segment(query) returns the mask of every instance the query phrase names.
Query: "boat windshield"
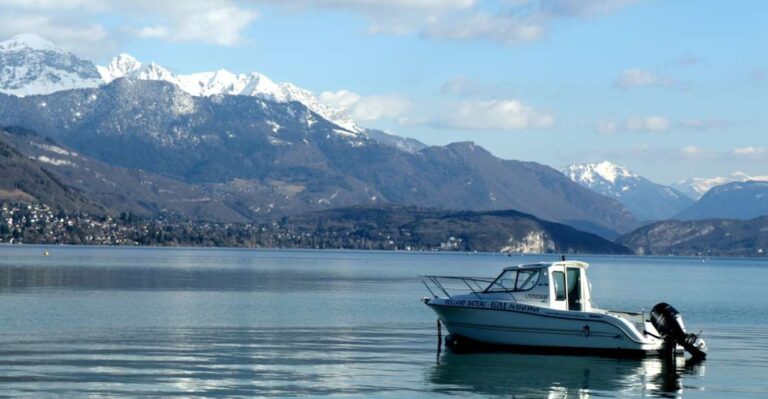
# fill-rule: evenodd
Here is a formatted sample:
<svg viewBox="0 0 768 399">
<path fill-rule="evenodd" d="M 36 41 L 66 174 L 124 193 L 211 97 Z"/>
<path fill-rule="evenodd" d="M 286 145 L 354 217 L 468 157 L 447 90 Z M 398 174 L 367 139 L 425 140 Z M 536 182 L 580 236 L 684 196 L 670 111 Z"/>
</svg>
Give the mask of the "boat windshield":
<svg viewBox="0 0 768 399">
<path fill-rule="evenodd" d="M 521 291 L 529 290 L 535 287 L 539 279 L 541 269 L 523 269 L 519 270 L 508 270 L 503 273 L 492 283 L 488 287 L 485 292 L 498 292 Z"/>
</svg>

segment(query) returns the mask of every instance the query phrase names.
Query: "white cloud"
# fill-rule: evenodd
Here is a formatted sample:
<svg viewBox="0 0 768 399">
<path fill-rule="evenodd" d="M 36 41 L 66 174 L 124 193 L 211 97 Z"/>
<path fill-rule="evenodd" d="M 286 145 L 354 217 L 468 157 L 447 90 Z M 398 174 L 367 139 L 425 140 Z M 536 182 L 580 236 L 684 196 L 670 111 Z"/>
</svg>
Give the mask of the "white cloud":
<svg viewBox="0 0 768 399">
<path fill-rule="evenodd" d="M 478 3 L 476 0 L 294 0 L 290 2 L 295 6 L 300 5 L 306 7 L 310 6 L 352 9 L 370 13 L 381 12 L 386 13 L 395 10 L 421 10 L 434 12 L 439 10 L 454 9 L 463 9 L 471 7 Z M 285 2 L 282 0 L 267 1 L 267 2 L 278 3 Z"/>
<path fill-rule="evenodd" d="M 168 10 L 163 14 L 171 17 L 161 18 L 162 23 L 131 30 L 136 36 L 144 38 L 156 38 L 176 42 L 183 42 L 196 41 L 225 46 L 234 46 L 244 42 L 240 32 L 257 18 L 258 14 L 255 10 L 245 9 L 224 3 L 217 5 L 200 3 L 200 7 L 195 7 L 193 3 L 185 2 L 183 7 L 167 6 Z M 172 2 L 168 4 L 176 4 Z"/>
<path fill-rule="evenodd" d="M 694 157 L 694 158 L 703 156 L 703 155 L 707 154 L 707 150 L 706 152 L 703 148 L 696 146 L 690 145 L 684 147 L 680 149 L 680 153 L 684 156 L 689 157 Z"/>
<path fill-rule="evenodd" d="M 639 0 L 542 0 L 542 5 L 550 14 L 562 16 L 577 17 L 591 17 L 608 14 L 614 12 L 623 7 L 639 2 Z"/>
<path fill-rule="evenodd" d="M 95 0 L 0 0 L 0 7 L 30 10 L 38 11 L 83 8 L 94 10 L 103 9 L 103 1 Z"/>
<path fill-rule="evenodd" d="M 348 109 L 362 98 L 357 94 L 348 90 L 339 90 L 334 92 L 326 91 L 321 93 L 319 99 L 322 103 L 333 108 L 340 109 Z"/>
<path fill-rule="evenodd" d="M 479 0 L 294 0 L 290 1 L 280 0 L 251 0 L 252 3 L 277 5 L 293 12 L 322 9 L 341 10 L 352 12 L 362 16 L 369 22 L 367 32 L 373 34 L 389 34 L 402 35 L 420 31 L 426 25 L 432 23 L 447 14 L 471 9 L 477 4 Z"/>
<path fill-rule="evenodd" d="M 395 118 L 401 116 L 410 109 L 410 101 L 397 95 L 375 95 L 373 96 L 364 97 L 352 106 L 351 113 L 354 119 L 362 121 L 368 121 L 386 118 Z"/>
<path fill-rule="evenodd" d="M 635 2 L 631 0 L 600 0 L 585 2 L 573 0 L 498 0 L 487 7 L 489 3 L 479 0 L 195 0 L 173 1 L 127 0 L 0 0 L 0 34 L 8 37 L 18 33 L 29 31 L 45 35 L 67 48 L 89 54 L 113 52 L 116 43 L 130 36 L 176 42 L 200 42 L 233 47 L 246 41 L 242 33 L 259 15 L 255 7 L 266 4 L 277 6 L 293 12 L 313 12 L 320 9 L 344 11 L 358 15 L 368 21 L 367 32 L 373 34 L 417 34 L 423 37 L 450 40 L 478 40 L 495 42 L 504 45 L 517 45 L 538 40 L 545 36 L 551 24 L 561 18 L 585 18 L 608 14 Z M 28 23 L 34 19 L 47 19 L 47 24 Z M 89 37 L 77 43 L 76 36 Z M 63 32 L 61 37 L 54 32 Z"/>
<path fill-rule="evenodd" d="M 751 146 L 749 147 L 744 147 L 733 149 L 732 153 L 737 156 L 747 158 L 756 158 L 765 157 L 768 153 L 768 147 L 757 147 Z"/>
<path fill-rule="evenodd" d="M 69 51 L 88 56 L 97 56 L 107 52 L 114 53 L 118 47 L 116 38 L 110 35 L 106 28 L 98 24 L 83 24 L 65 19 L 56 19 L 44 14 L 21 12 L 3 12 L 0 7 L 0 41 L 20 33 L 32 32 L 55 41 L 57 45 Z"/>
<path fill-rule="evenodd" d="M 492 3 L 478 0 L 295 0 L 291 1 L 279 0 L 250 0 L 254 3 L 278 5 L 293 12 L 309 9 L 321 9 L 344 10 L 359 14 L 369 21 L 368 32 L 378 34 L 401 34 L 417 33 L 424 37 L 451 40 L 482 40 L 495 42 L 504 45 L 517 45 L 541 39 L 555 20 L 565 18 L 586 18 L 609 14 L 621 8 L 637 2 L 639 0 L 500 0 Z"/>
<path fill-rule="evenodd" d="M 603 134 L 612 134 L 617 132 L 619 128 L 618 122 L 607 120 L 602 120 L 597 122 L 595 128 L 598 133 Z"/>
<path fill-rule="evenodd" d="M 243 42 L 242 32 L 258 15 L 255 10 L 241 6 L 233 0 L 195 0 L 160 2 L 147 0 L 118 0 L 114 1 L 94 0 L 0 0 L 0 35 L 8 37 L 25 32 L 37 33 L 54 41 L 65 49 L 84 55 L 93 56 L 110 54 L 116 51 L 119 42 L 130 36 L 159 39 L 176 42 L 192 41 L 231 46 Z M 120 27 L 108 26 L 101 21 L 119 15 Z"/>
<path fill-rule="evenodd" d="M 683 129 L 687 129 L 701 131 L 724 128 L 730 126 L 730 123 L 717 119 L 687 119 L 676 122 L 676 127 Z"/>
<path fill-rule="evenodd" d="M 429 123 L 436 128 L 463 130 L 512 130 L 541 129 L 553 126 L 556 118 L 550 114 L 538 111 L 516 100 L 491 100 L 489 101 L 464 101 L 448 104 L 436 117 L 431 119 Z"/>
<path fill-rule="evenodd" d="M 669 77 L 659 75 L 643 69 L 637 68 L 631 68 L 623 71 L 621 75 L 613 83 L 614 88 L 625 90 L 638 87 L 657 87 L 676 88 L 683 89 L 687 87 L 687 84 L 673 79 Z"/>
<path fill-rule="evenodd" d="M 508 83 L 500 82 L 488 82 L 466 77 L 456 77 L 445 82 L 440 88 L 441 95 L 455 96 L 465 98 L 488 99 L 502 99 L 516 97 L 521 89 Z"/>
<path fill-rule="evenodd" d="M 768 147 L 756 146 L 738 147 L 738 148 L 718 150 L 709 150 L 698 146 L 690 145 L 680 149 L 680 154 L 688 158 L 704 159 L 731 162 L 734 161 L 758 161 L 763 162 L 768 160 Z"/>
<path fill-rule="evenodd" d="M 411 106 L 411 102 L 407 99 L 399 95 L 394 94 L 363 96 L 348 90 L 340 90 L 333 92 L 327 91 L 320 94 L 319 98 L 322 103 L 333 108 L 342 110 L 348 113 L 355 121 L 370 121 L 388 118 L 397 118 L 401 117 L 408 112 Z"/>
<path fill-rule="evenodd" d="M 407 124 L 416 124 L 429 125 L 436 128 L 464 130 L 498 130 L 502 131 L 536 129 L 542 129 L 554 126 L 556 118 L 550 113 L 535 109 L 516 98 L 515 92 L 521 91 L 508 84 L 500 83 L 489 83 L 466 77 L 457 77 L 446 82 L 441 86 L 440 91 L 447 98 L 443 103 L 440 110 L 431 113 L 432 117 L 414 118 L 407 120 Z"/>
<path fill-rule="evenodd" d="M 506 45 L 516 45 L 535 41 L 541 38 L 545 32 L 541 17 L 533 16 L 497 15 L 480 12 L 450 20 L 440 20 L 429 25 L 424 32 L 424 36 L 436 38 L 459 40 L 487 40 Z"/>
<path fill-rule="evenodd" d="M 630 117 L 626 123 L 626 128 L 631 131 L 663 132 L 667 131 L 670 126 L 670 122 L 669 118 L 660 116 L 647 116 L 645 117 Z"/>
<path fill-rule="evenodd" d="M 674 130 L 685 130 L 704 131 L 717 129 L 729 126 L 729 124 L 723 121 L 714 119 L 692 119 L 674 120 L 665 116 L 634 116 L 621 120 L 598 120 L 595 124 L 595 132 L 602 134 L 610 134 L 626 132 L 639 132 L 662 133 Z"/>
<path fill-rule="evenodd" d="M 621 132 L 653 132 L 657 133 L 666 132 L 670 127 L 672 123 L 669 118 L 661 116 L 635 116 L 627 118 L 623 121 L 607 120 L 600 120 L 595 123 L 595 130 L 601 134 L 611 134 Z"/>
<path fill-rule="evenodd" d="M 167 26 L 157 25 L 155 26 L 148 26 L 135 30 L 134 33 L 137 37 L 144 38 L 168 38 L 171 34 Z"/>
</svg>

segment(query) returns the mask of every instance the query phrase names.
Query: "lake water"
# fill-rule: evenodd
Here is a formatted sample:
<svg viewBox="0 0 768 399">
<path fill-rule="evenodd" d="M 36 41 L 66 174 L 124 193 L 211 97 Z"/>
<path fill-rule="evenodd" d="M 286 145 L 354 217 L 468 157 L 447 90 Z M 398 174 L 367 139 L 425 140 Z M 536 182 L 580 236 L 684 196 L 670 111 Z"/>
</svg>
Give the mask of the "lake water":
<svg viewBox="0 0 768 399">
<path fill-rule="evenodd" d="M 704 363 L 667 365 L 656 359 L 624 360 L 610 358 L 519 354 L 456 354 L 443 351 L 436 363 L 435 315 L 419 301 L 427 292 L 416 277 L 423 274 L 493 276 L 506 265 L 556 259 L 552 256 L 508 257 L 486 254 L 186 249 L 84 248 L 78 247 L 0 246 L 0 397 L 101 397 L 152 396 L 191 397 L 314 396 L 434 397 L 452 395 L 467 397 L 680 397 L 703 398 L 768 397 L 768 260 L 629 257 L 577 257 L 589 262 L 595 303 L 604 308 L 648 311 L 656 302 L 667 301 L 681 311 L 690 330 L 703 330 L 711 353 Z"/>
</svg>

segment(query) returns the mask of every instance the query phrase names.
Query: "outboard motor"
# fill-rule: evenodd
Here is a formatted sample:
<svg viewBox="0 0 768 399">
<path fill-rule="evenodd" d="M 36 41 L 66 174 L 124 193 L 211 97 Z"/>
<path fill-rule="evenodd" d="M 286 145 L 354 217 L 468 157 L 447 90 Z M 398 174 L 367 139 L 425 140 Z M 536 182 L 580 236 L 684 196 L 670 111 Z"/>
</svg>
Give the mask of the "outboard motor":
<svg viewBox="0 0 768 399">
<path fill-rule="evenodd" d="M 704 359 L 706 356 L 706 344 L 698 335 L 686 332 L 682 317 L 676 309 L 667 303 L 659 303 L 653 307 L 650 315 L 652 324 L 667 343 L 675 343 L 680 345 L 696 359 Z"/>
</svg>

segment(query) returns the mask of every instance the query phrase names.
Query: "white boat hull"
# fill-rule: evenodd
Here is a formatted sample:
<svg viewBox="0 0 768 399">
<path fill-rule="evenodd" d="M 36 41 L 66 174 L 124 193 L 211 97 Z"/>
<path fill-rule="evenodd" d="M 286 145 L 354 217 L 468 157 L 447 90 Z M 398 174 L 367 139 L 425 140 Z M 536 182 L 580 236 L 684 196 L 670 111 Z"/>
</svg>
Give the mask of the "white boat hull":
<svg viewBox="0 0 768 399">
<path fill-rule="evenodd" d="M 564 311 L 513 302 L 492 300 L 459 300 L 439 298 L 434 298 L 426 302 L 437 314 L 451 335 L 468 338 L 481 343 L 490 344 L 542 348 L 559 348 L 602 351 L 636 352 L 644 354 L 658 353 L 663 342 L 638 331 L 631 323 L 621 318 L 604 313 L 592 312 Z"/>
</svg>

